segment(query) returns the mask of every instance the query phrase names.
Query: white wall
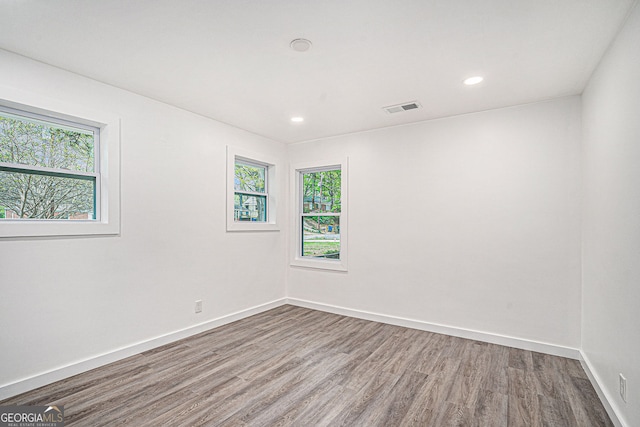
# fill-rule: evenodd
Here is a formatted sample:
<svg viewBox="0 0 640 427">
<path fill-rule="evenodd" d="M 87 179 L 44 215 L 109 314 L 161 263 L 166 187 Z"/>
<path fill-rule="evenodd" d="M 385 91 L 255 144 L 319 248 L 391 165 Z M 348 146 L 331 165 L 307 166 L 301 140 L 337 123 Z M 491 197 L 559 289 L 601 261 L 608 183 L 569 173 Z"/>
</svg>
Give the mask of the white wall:
<svg viewBox="0 0 640 427">
<path fill-rule="evenodd" d="M 552 101 L 355 134 L 289 146 L 289 161 L 295 163 L 331 156 L 349 156 L 349 270 L 347 274 L 290 267 L 287 293 L 289 297 L 329 305 L 399 317 L 574 348 L 580 347 L 580 167 L 579 163 L 580 119 L 580 97 L 570 97 Z"/>
<path fill-rule="evenodd" d="M 583 260 L 583 321 L 582 340 L 583 352 L 608 399 L 628 426 L 640 426 L 640 80 L 640 8 L 636 7 L 625 26 L 592 77 L 583 95 L 583 175 L 584 189 Z M 628 402 L 624 403 L 619 394 L 618 373 L 624 373 L 628 382 Z"/>
<path fill-rule="evenodd" d="M 225 233 L 226 144 L 231 144 L 251 151 L 264 151 L 283 160 L 286 153 L 283 145 L 250 133 L 0 50 L 0 84 L 66 102 L 115 113 L 121 117 L 121 236 L 104 237 L 0 240 L 0 386 L 232 313 L 285 297 L 284 232 L 250 233 Z M 197 316 L 194 312 L 195 299 L 202 299 L 204 311 Z M 286 196 L 286 177 L 284 173 L 280 185 L 281 195 Z"/>
<path fill-rule="evenodd" d="M 581 348 L 613 405 L 629 425 L 640 425 L 638 356 L 640 349 L 640 327 L 637 311 L 640 301 L 640 224 L 639 162 L 640 60 L 640 12 L 636 11 L 595 74 L 583 98 L 573 97 L 287 146 L 283 144 L 0 50 L 0 84 L 64 101 L 110 111 L 122 117 L 122 235 L 115 237 L 0 240 L 0 386 L 286 296 L 297 299 L 573 348 Z M 263 233 L 225 233 L 225 148 L 227 143 L 296 163 L 348 155 L 350 163 L 350 261 L 348 273 L 285 267 L 287 219 L 281 217 L 282 231 Z M 581 285 L 580 138 L 584 131 L 583 291 Z M 617 372 L 623 372 L 629 380 L 629 404 L 621 403 L 617 393 Z M 204 314 L 193 314 L 194 299 L 204 299 Z M 280 183 L 281 201 L 286 208 L 288 192 L 285 179 Z M 188 210 L 187 219 L 179 219 L 180 211 Z"/>
</svg>

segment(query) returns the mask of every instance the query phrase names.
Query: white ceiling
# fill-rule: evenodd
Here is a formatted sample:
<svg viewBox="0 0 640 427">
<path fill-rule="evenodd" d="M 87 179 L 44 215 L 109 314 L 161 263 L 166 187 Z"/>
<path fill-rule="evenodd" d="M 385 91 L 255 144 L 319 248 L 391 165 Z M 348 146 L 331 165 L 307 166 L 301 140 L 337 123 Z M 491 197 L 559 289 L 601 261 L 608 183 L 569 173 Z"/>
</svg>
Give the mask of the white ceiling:
<svg viewBox="0 0 640 427">
<path fill-rule="evenodd" d="M 581 93 L 595 66 L 618 31 L 635 0 L 134 0 L 1 0 L 0 5 L 0 47 L 63 68 L 283 142 L 295 142 Z M 380 107 L 417 100 L 424 108 L 389 116 Z M 302 54 L 289 49 L 290 41 L 303 36 L 314 43 L 311 50 Z M 486 78 L 479 86 L 467 87 L 461 83 L 464 78 L 479 74 Z M 306 117 L 301 125 L 289 122 L 292 114 Z"/>
</svg>

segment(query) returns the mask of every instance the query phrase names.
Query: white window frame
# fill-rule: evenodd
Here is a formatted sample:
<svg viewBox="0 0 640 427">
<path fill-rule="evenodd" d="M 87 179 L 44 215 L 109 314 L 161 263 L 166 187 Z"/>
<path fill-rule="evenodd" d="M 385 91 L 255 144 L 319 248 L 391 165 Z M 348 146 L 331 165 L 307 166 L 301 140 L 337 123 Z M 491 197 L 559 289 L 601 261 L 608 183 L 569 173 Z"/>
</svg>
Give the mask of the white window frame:
<svg viewBox="0 0 640 427">
<path fill-rule="evenodd" d="M 89 109 L 81 105 L 74 105 L 48 98 L 35 94 L 0 86 L 0 105 L 6 108 L 94 128 L 99 130 L 96 147 L 96 205 L 95 220 L 72 220 L 4 219 L 0 221 L 0 238 L 96 235 L 120 235 L 120 118 L 111 113 Z"/>
<path fill-rule="evenodd" d="M 0 170 L 4 172 L 13 173 L 35 174 L 46 175 L 64 178 L 90 180 L 94 182 L 95 189 L 93 206 L 94 206 L 93 218 L 88 220 L 94 221 L 100 219 L 100 180 L 101 176 L 99 166 L 100 129 L 96 127 L 76 122 L 72 122 L 55 118 L 50 116 L 39 115 L 29 111 L 15 109 L 0 104 L 0 115 L 35 121 L 48 125 L 52 125 L 74 130 L 81 130 L 93 132 L 93 154 L 94 158 L 93 167 L 93 172 L 86 172 L 37 166 L 15 163 L 0 162 Z M 3 221 L 23 221 L 32 219 L 21 218 L 19 219 L 3 219 Z M 45 219 L 50 222 L 53 219 Z"/>
<path fill-rule="evenodd" d="M 226 229 L 231 232 L 240 231 L 279 231 L 277 205 L 277 170 L 279 170 L 278 161 L 274 158 L 270 156 L 245 150 L 235 147 L 227 146 L 227 220 Z M 238 161 L 252 165 L 260 166 L 265 168 L 265 193 L 257 193 L 255 195 L 266 196 L 267 200 L 267 218 L 266 222 L 250 221 L 235 221 L 234 214 L 234 202 L 235 190 L 234 186 L 235 178 L 235 167 L 236 161 Z"/>
<path fill-rule="evenodd" d="M 291 166 L 291 181 L 292 221 L 293 229 L 291 233 L 291 256 L 290 265 L 296 267 L 302 267 L 327 270 L 348 271 L 348 158 L 342 158 L 296 164 Z M 304 214 L 302 208 L 303 197 L 302 178 L 303 173 L 325 171 L 323 170 L 341 169 L 341 203 L 340 224 L 340 259 L 336 260 L 307 257 L 302 256 L 302 218 Z M 317 215 L 324 216 L 322 213 Z M 337 215 L 327 214 L 331 216 Z"/>
</svg>

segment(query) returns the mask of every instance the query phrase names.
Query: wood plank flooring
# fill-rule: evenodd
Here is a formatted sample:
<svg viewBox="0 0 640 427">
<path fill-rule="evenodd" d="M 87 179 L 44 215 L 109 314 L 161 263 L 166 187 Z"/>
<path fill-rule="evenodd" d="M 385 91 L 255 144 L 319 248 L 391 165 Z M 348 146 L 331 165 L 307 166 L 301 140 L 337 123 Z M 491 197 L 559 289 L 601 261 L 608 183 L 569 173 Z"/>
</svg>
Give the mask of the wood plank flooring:
<svg viewBox="0 0 640 427">
<path fill-rule="evenodd" d="M 55 383 L 4 401 L 0 405 L 64 405 L 66 426 L 74 426 L 485 426 L 613 426 L 578 361 L 470 340 L 394 326 L 286 305 Z"/>
</svg>

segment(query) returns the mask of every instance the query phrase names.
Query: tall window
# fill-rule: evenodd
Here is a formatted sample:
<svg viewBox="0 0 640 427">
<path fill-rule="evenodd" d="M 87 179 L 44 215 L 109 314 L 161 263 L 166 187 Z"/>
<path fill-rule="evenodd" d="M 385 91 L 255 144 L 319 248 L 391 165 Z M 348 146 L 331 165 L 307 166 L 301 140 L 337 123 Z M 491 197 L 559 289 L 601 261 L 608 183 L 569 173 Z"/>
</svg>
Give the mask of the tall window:
<svg viewBox="0 0 640 427">
<path fill-rule="evenodd" d="M 0 107 L 0 221 L 13 220 L 99 220 L 100 204 L 99 141 L 100 129 L 90 126 L 5 107 Z"/>
<path fill-rule="evenodd" d="M 347 210 L 346 199 L 347 159 L 334 163 L 306 164 L 293 168 L 293 181 L 295 185 L 295 230 L 293 243 L 295 247 L 291 264 L 298 266 L 345 271 L 347 267 Z"/>
<path fill-rule="evenodd" d="M 234 221 L 244 221 L 267 222 L 268 214 L 268 183 L 267 166 L 254 163 L 244 160 L 236 160 L 234 170 Z"/>
<path fill-rule="evenodd" d="M 329 169 L 318 171 L 302 171 L 301 176 L 302 197 L 300 199 L 301 222 L 301 256 L 306 257 L 332 259 L 340 259 L 340 227 L 341 205 L 341 169 Z"/>
</svg>

